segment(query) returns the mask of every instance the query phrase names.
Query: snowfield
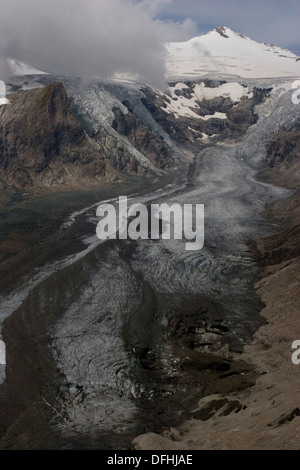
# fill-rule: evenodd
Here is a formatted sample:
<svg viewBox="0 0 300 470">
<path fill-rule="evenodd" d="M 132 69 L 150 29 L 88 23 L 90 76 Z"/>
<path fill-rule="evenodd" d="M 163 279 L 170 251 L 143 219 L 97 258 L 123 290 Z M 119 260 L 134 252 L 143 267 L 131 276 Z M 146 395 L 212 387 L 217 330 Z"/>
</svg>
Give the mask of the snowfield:
<svg viewBox="0 0 300 470">
<path fill-rule="evenodd" d="M 202 82 L 197 84 L 195 88 L 195 93 L 199 101 L 200 100 L 205 99 L 210 100 L 220 96 L 228 97 L 234 102 L 239 101 L 242 97 L 246 95 L 250 98 L 254 95 L 251 91 L 249 94 L 247 87 L 235 82 L 222 84 L 218 87 L 212 88 L 208 87 Z"/>
<path fill-rule="evenodd" d="M 225 27 L 223 28 L 218 28 L 203 35 L 184 42 L 167 44 L 167 71 L 166 75 L 168 79 L 179 78 L 194 78 L 209 74 L 218 73 L 238 76 L 244 78 L 296 77 L 300 77 L 300 65 L 299 56 L 285 49 L 271 45 L 260 43 L 232 31 L 231 29 Z"/>
<path fill-rule="evenodd" d="M 203 100 L 211 100 L 220 97 L 227 97 L 231 99 L 233 103 L 238 103 L 242 97 L 247 96 L 250 100 L 253 96 L 253 93 L 247 85 L 242 85 L 237 82 L 229 82 L 213 88 L 206 86 L 204 82 L 194 84 L 193 91 L 185 83 L 179 82 L 169 87 L 170 95 L 165 103 L 165 107 L 160 108 L 165 112 L 174 114 L 175 118 L 178 119 L 181 117 L 190 117 L 202 120 L 208 120 L 213 118 L 222 119 L 227 119 L 226 113 L 216 112 L 212 115 L 206 115 L 202 116 L 195 113 L 196 110 L 202 107 L 198 104 Z M 177 94 L 185 89 L 189 91 L 189 97 L 187 97 Z M 166 95 L 163 93 L 153 89 L 157 93 L 161 95 L 165 99 Z"/>
</svg>

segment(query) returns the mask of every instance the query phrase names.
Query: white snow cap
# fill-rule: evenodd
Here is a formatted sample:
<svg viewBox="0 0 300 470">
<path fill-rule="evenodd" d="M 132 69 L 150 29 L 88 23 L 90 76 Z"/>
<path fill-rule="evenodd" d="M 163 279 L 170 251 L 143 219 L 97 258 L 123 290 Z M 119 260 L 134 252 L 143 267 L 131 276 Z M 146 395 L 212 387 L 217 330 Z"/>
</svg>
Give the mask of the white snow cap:
<svg viewBox="0 0 300 470">
<path fill-rule="evenodd" d="M 167 78 L 192 78 L 214 73 L 233 75 L 245 78 L 300 77 L 300 65 L 299 56 L 283 48 L 255 41 L 247 37 L 233 31 L 227 27 L 221 27 L 213 30 L 204 35 L 198 36 L 185 42 L 169 43 L 166 46 L 168 54 L 167 59 Z"/>
</svg>

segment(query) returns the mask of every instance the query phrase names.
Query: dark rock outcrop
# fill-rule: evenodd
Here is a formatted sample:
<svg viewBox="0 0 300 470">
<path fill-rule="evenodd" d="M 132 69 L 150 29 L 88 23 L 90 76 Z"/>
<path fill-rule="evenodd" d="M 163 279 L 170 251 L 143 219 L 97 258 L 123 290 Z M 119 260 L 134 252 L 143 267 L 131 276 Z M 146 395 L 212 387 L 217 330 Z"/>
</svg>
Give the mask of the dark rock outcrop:
<svg viewBox="0 0 300 470">
<path fill-rule="evenodd" d="M 273 138 L 269 146 L 266 162 L 266 168 L 260 171 L 258 175 L 259 179 L 282 186 L 283 185 L 292 188 L 299 188 L 300 184 L 300 124 L 298 124 L 289 129 L 282 128 Z"/>
<path fill-rule="evenodd" d="M 117 173 L 89 138 L 70 111 L 67 94 L 62 84 L 54 83 L 41 90 L 36 90 L 10 95 L 10 104 L 0 107 L 0 167 L 3 180 L 8 184 L 16 187 L 44 191 L 54 188 L 63 188 L 70 189 L 96 185 L 104 181 L 116 181 Z"/>
<path fill-rule="evenodd" d="M 174 160 L 170 154 L 170 150 L 166 143 L 153 131 L 146 127 L 133 113 L 129 111 L 128 114 L 123 114 L 119 108 L 115 108 L 114 113 L 116 118 L 113 124 L 113 128 L 120 134 L 126 137 L 135 148 L 148 158 L 148 160 L 160 169 L 168 169 L 174 162 Z M 123 103 L 128 107 L 130 108 L 130 103 Z"/>
</svg>

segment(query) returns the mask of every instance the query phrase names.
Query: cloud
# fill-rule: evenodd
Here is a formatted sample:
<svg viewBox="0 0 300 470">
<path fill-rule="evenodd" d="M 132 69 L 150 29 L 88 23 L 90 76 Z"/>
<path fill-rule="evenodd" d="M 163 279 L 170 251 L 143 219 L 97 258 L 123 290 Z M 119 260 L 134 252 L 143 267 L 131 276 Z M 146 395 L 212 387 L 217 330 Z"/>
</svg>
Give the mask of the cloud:
<svg viewBox="0 0 300 470">
<path fill-rule="evenodd" d="M 1 25 L 0 30 L 0 79 L 6 80 L 11 71 L 5 58 L 10 57 L 29 64 L 38 69 L 57 74 L 86 77 L 99 76 L 107 79 L 117 72 L 130 72 L 157 86 L 162 86 L 164 78 L 164 43 L 170 41 L 182 41 L 214 27 L 225 25 L 254 39 L 290 48 L 297 52 L 299 41 L 299 31 L 298 22 L 300 5 L 299 0 L 264 0 L 238 0 L 151 0 L 0 0 Z"/>
<path fill-rule="evenodd" d="M 136 2 L 138 3 L 149 12 L 152 16 L 156 16 L 159 13 L 164 10 L 165 7 L 172 4 L 173 0 L 141 0 L 140 2 Z"/>
<path fill-rule="evenodd" d="M 290 48 L 296 52 L 300 52 L 299 48 L 300 38 L 299 18 L 300 14 L 300 0 L 263 0 L 265 1 L 257 0 L 188 0 L 173 0 L 172 4 L 165 3 L 160 10 L 161 17 L 168 17 L 174 20 L 182 20 L 188 16 L 198 24 L 199 32 L 206 32 L 210 29 L 220 26 L 227 26 L 238 32 L 251 37 L 256 40 L 274 44 L 284 47 Z"/>
<path fill-rule="evenodd" d="M 164 43 L 171 40 L 184 40 L 195 33 L 195 24 L 190 20 L 178 22 L 158 20 L 155 16 L 160 9 L 168 4 L 170 0 L 146 0 L 142 1 L 130 0 L 50 0 L 0 0 L 0 12 L 2 20 L 0 31 L 0 80 L 10 72 L 4 57 L 10 57 L 29 64 L 38 69 L 57 74 L 86 77 L 99 76 L 107 78 L 118 72 L 128 72 L 136 74 L 154 84 L 161 85 L 164 77 Z"/>
</svg>

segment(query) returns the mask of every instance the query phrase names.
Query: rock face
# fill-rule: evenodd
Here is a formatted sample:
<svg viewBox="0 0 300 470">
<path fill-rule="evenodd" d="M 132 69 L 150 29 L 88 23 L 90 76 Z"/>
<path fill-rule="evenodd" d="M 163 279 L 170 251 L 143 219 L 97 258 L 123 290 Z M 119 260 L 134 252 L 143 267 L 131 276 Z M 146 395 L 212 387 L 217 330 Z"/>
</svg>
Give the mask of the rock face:
<svg viewBox="0 0 300 470">
<path fill-rule="evenodd" d="M 130 111 L 127 114 L 123 114 L 117 107 L 114 112 L 116 118 L 113 123 L 113 127 L 118 133 L 127 137 L 127 138 L 135 148 L 148 158 L 150 162 L 160 169 L 167 169 L 174 163 L 174 159 L 170 156 L 168 145 L 153 131 L 148 128 Z M 130 104 L 125 102 L 128 108 L 130 110 Z"/>
<path fill-rule="evenodd" d="M 0 165 L 3 180 L 8 184 L 21 188 L 60 188 L 81 187 L 98 184 L 103 181 L 114 181 L 117 177 L 117 173 L 89 138 L 70 111 L 67 94 L 62 84 L 52 84 L 41 90 L 36 90 L 10 95 L 10 104 L 0 107 Z"/>
<path fill-rule="evenodd" d="M 268 182 L 298 190 L 296 195 L 286 201 L 283 205 L 272 212 L 274 218 L 281 220 L 282 218 L 285 223 L 284 229 L 277 234 L 267 238 L 259 240 L 257 244 L 257 256 L 262 266 L 276 265 L 293 260 L 298 259 L 300 255 L 300 202 L 299 198 L 300 182 L 300 161 L 299 157 L 300 149 L 300 125 L 298 124 L 289 129 L 282 128 L 274 137 L 269 146 L 266 162 L 267 168 L 259 172 L 258 178 Z"/>
<path fill-rule="evenodd" d="M 268 182 L 274 182 L 279 185 L 287 185 L 292 188 L 296 188 L 299 187 L 300 175 L 300 161 L 299 157 L 300 153 L 300 124 L 298 124 L 289 129 L 281 128 L 279 132 L 274 137 L 269 146 L 266 162 L 268 167 L 259 173 L 259 177 Z"/>
<path fill-rule="evenodd" d="M 4 203 L 10 200 L 10 193 L 14 188 L 41 193 L 63 190 L 82 189 L 96 187 L 104 183 L 112 183 L 123 180 L 129 175 L 142 176 L 149 172 L 167 168 L 173 164 L 172 150 L 155 132 L 144 124 L 131 112 L 124 114 L 116 107 L 115 118 L 111 130 L 103 125 L 98 128 L 96 132 L 91 132 L 86 122 L 80 120 L 72 108 L 66 89 L 61 83 L 52 83 L 43 88 L 9 95 L 9 104 L 0 107 L 0 160 L 1 178 L 0 182 L 2 190 L 1 202 Z"/>
</svg>

